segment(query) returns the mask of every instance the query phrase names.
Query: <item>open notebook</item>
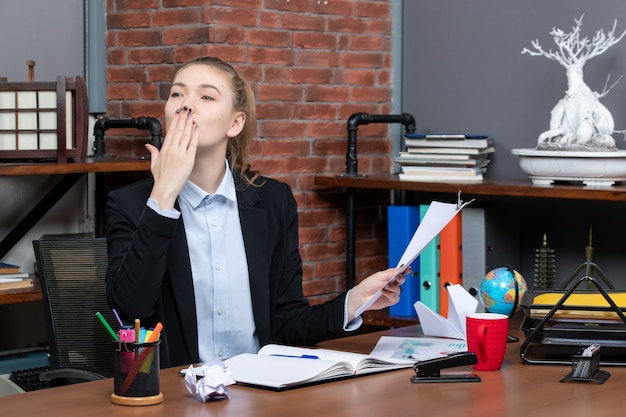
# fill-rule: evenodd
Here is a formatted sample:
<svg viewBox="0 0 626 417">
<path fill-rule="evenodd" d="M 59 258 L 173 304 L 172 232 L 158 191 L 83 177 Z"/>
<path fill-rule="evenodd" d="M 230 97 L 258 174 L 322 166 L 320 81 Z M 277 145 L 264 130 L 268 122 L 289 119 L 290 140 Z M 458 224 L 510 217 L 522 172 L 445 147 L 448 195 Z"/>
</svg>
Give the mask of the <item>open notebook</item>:
<svg viewBox="0 0 626 417">
<path fill-rule="evenodd" d="M 234 380 L 241 384 L 276 390 L 281 390 L 367 374 L 411 367 L 415 361 L 411 360 L 380 358 L 376 358 L 368 355 L 323 349 L 312 349 L 271 344 L 265 346 L 256 354 L 241 354 L 229 359 L 224 362 L 230 369 Z"/>
</svg>

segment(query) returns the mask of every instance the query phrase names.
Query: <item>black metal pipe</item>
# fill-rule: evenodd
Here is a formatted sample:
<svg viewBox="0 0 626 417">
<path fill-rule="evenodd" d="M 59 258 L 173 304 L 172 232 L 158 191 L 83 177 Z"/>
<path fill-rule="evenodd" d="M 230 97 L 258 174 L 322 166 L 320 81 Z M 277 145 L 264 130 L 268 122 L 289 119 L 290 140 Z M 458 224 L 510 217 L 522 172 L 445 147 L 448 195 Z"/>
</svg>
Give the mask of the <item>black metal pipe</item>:
<svg viewBox="0 0 626 417">
<path fill-rule="evenodd" d="M 376 115 L 362 112 L 353 114 L 349 117 L 347 125 L 348 135 L 348 148 L 346 158 L 346 171 L 344 176 L 358 176 L 357 139 L 357 134 L 358 126 L 373 123 L 400 123 L 404 125 L 406 133 L 414 133 L 416 129 L 415 118 L 410 114 L 406 113 L 390 115 Z M 356 189 L 352 188 L 348 188 L 347 193 L 347 237 L 346 260 L 346 286 L 348 290 L 353 287 L 355 283 L 356 269 L 356 208 L 355 203 Z"/>
<path fill-rule="evenodd" d="M 359 126 L 372 123 L 402 123 L 405 127 L 406 133 L 414 133 L 416 128 L 415 119 L 412 115 L 407 113 L 386 115 L 371 114 L 362 112 L 352 114 L 349 118 L 347 123 L 348 137 L 348 148 L 346 158 L 346 176 L 358 176 L 357 143 L 357 131 Z"/>
<path fill-rule="evenodd" d="M 162 130 L 160 122 L 158 119 L 151 117 L 137 117 L 139 118 L 116 119 L 102 118 L 97 120 L 94 126 L 94 149 L 93 147 L 94 156 L 99 157 L 105 155 L 105 150 L 104 135 L 106 130 L 113 128 L 133 128 L 141 130 L 149 130 L 151 137 L 151 143 L 158 148 L 160 148 L 162 144 Z"/>
</svg>

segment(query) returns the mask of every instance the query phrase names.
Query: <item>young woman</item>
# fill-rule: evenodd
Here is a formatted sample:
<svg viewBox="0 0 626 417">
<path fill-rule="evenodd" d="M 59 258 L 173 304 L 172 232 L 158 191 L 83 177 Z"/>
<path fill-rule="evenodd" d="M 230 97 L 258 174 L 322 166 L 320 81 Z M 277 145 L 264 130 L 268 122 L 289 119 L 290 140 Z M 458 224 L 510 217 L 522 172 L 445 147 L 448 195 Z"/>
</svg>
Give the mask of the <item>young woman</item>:
<svg viewBox="0 0 626 417">
<path fill-rule="evenodd" d="M 131 323 L 138 317 L 146 327 L 162 321 L 164 327 L 161 337 L 161 366 L 166 367 L 227 358 L 243 352 L 256 352 L 260 346 L 270 343 L 309 345 L 359 327 L 361 321 L 354 312 L 383 287 L 383 293 L 370 309 L 380 309 L 397 302 L 404 275 L 393 269 L 377 272 L 346 293 L 321 305 L 310 306 L 302 292 L 302 270 L 299 252 L 296 202 L 288 185 L 251 172 L 247 163 L 247 153 L 256 120 L 254 96 L 250 87 L 230 65 L 216 58 L 206 57 L 187 62 L 176 72 L 165 108 L 166 135 L 161 150 L 146 144 L 151 156 L 152 179 L 121 188 L 110 193 L 106 211 L 109 219 L 107 289 L 109 304 Z"/>
</svg>

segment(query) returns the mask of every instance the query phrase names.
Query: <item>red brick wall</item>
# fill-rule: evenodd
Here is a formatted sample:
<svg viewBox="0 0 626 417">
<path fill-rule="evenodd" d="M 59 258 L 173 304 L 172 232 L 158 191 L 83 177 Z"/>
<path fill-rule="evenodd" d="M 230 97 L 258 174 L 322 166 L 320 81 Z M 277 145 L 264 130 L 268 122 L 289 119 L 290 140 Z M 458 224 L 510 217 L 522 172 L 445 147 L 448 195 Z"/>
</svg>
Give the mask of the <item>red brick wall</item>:
<svg viewBox="0 0 626 417">
<path fill-rule="evenodd" d="M 366 1 L 357 0 L 107 0 L 107 117 L 128 117 L 151 116 L 162 119 L 162 112 L 176 64 L 200 55 L 215 55 L 235 65 L 251 83 L 256 93 L 258 110 L 257 140 L 252 145 L 252 168 L 291 184 L 299 207 L 301 253 L 304 261 L 304 291 L 314 304 L 345 290 L 345 196 L 341 190 L 317 190 L 313 183 L 316 173 L 339 173 L 345 171 L 346 124 L 350 115 L 356 112 L 387 114 L 391 111 L 391 83 L 392 79 L 391 30 L 392 25 L 391 0 Z M 386 192 L 363 192 L 358 195 L 359 205 L 357 235 L 357 280 L 386 265 Z M 387 124 L 360 126 L 358 133 L 359 173 L 388 172 L 390 168 L 390 144 Z M 146 155 L 143 145 L 146 139 L 129 136 L 107 140 L 107 153 Z"/>
</svg>

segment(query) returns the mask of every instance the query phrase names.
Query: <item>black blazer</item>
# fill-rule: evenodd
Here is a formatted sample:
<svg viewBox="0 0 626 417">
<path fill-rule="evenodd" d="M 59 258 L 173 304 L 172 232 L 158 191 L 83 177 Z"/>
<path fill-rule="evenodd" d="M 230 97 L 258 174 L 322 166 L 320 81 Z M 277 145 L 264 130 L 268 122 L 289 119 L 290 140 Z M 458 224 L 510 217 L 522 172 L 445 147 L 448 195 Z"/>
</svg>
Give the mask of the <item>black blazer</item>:
<svg viewBox="0 0 626 417">
<path fill-rule="evenodd" d="M 109 263 L 106 279 L 108 301 L 130 324 L 138 317 L 144 326 L 152 326 L 160 320 L 164 326 L 161 337 L 161 368 L 199 363 L 194 292 L 189 256 L 182 216 L 176 220 L 164 217 L 145 206 L 153 185 L 153 180 L 146 180 L 112 191 L 109 195 L 107 210 L 109 226 L 107 239 Z M 239 172 L 234 173 L 238 204 L 248 266 L 256 331 L 260 344 L 279 343 L 298 345 L 309 345 L 325 339 L 337 337 L 343 334 L 343 313 L 345 294 L 323 304 L 311 307 L 302 292 L 302 263 L 299 251 L 297 207 L 289 185 L 267 178 L 260 178 L 262 186 L 254 187 L 244 182 Z"/>
</svg>

